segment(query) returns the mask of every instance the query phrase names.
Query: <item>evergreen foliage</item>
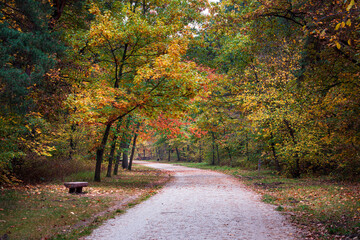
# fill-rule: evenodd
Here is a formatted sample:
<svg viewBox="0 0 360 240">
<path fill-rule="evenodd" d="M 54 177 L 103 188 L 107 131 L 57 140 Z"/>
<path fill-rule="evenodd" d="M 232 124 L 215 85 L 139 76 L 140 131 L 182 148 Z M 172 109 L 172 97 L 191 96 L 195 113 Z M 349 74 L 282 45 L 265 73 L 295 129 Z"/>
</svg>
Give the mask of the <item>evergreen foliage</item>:
<svg viewBox="0 0 360 240">
<path fill-rule="evenodd" d="M 1 54 L 0 63 L 0 76 L 2 88 L 0 93 L 2 112 L 7 111 L 21 113 L 23 114 L 29 112 L 31 108 L 31 101 L 27 97 L 33 87 L 43 87 L 44 76 L 50 69 L 54 67 L 57 58 L 63 49 L 63 45 L 58 41 L 57 34 L 50 31 L 48 25 L 50 20 L 49 15 L 51 11 L 50 3 L 43 3 L 40 1 L 30 0 L 18 1 L 9 1 L 1 2 L 0 23 L 0 50 Z"/>
</svg>

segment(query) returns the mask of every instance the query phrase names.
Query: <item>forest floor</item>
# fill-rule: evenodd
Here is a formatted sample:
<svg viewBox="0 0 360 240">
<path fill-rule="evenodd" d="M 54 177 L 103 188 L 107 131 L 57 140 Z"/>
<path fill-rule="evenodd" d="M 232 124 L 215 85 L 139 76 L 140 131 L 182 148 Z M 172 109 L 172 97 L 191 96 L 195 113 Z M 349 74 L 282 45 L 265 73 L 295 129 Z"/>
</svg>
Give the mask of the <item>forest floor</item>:
<svg viewBox="0 0 360 240">
<path fill-rule="evenodd" d="M 275 172 L 268 170 L 256 171 L 258 170 L 245 170 L 238 168 L 234 168 L 223 166 L 213 166 L 206 163 L 176 163 L 185 166 L 213 170 L 234 176 L 247 186 L 247 188 L 259 194 L 263 202 L 272 204 L 276 206 L 276 210 L 290 217 L 292 223 L 307 232 L 305 239 L 360 239 L 360 182 L 355 182 L 341 181 L 333 177 L 325 176 L 314 177 L 310 176 L 297 179 L 288 178 L 277 175 Z"/>
<path fill-rule="evenodd" d="M 142 162 L 146 166 L 172 172 L 172 179 L 158 194 L 128 210 L 123 214 L 107 221 L 89 236 L 85 238 L 93 240 L 120 239 L 132 240 L 145 239 L 151 240 L 170 239 L 195 239 L 239 239 L 258 240 L 269 239 L 274 240 L 303 239 L 303 232 L 291 225 L 285 216 L 275 210 L 274 206 L 261 202 L 258 194 L 248 189 L 234 177 L 218 172 L 160 163 Z"/>
<path fill-rule="evenodd" d="M 167 231 L 175 228 L 181 230 L 177 237 L 189 240 L 197 230 L 201 232 L 194 239 L 227 239 L 256 239 L 246 230 L 255 228 L 244 224 L 242 219 L 255 218 L 249 209 L 264 209 L 261 201 L 272 205 L 266 204 L 265 213 L 261 227 L 257 226 L 257 231 L 266 232 L 269 226 L 274 234 L 281 230 L 280 238 L 263 237 L 262 239 L 291 239 L 301 235 L 303 239 L 360 239 L 360 184 L 337 181 L 328 177 L 310 177 L 298 179 L 290 179 L 279 176 L 270 171 L 249 171 L 236 168 L 213 166 L 203 163 L 176 163 L 180 165 L 213 170 L 233 176 L 230 181 L 234 186 L 230 187 L 210 171 L 185 170 L 173 171 L 180 166 L 168 167 L 169 165 L 158 170 L 136 165 L 133 171 L 121 171 L 119 175 L 112 178 L 102 177 L 102 183 L 92 182 L 93 172 L 81 173 L 69 177 L 64 181 L 88 181 L 91 186 L 84 188 L 85 194 L 68 194 L 62 181 L 36 185 L 21 185 L 9 188 L 0 188 L 0 239 L 42 239 L 76 239 L 88 235 L 108 219 L 126 212 L 132 207 L 160 191 L 160 195 L 165 193 L 160 188 L 170 179 L 169 174 L 175 174 L 175 179 L 166 185 L 181 191 L 180 196 L 170 192 L 169 198 L 157 203 L 151 202 L 157 195 L 144 203 L 149 205 L 148 209 L 159 214 L 149 218 L 142 213 L 127 224 L 120 222 L 117 227 L 131 233 L 132 229 L 129 225 L 140 226 L 148 224 L 148 232 L 157 236 L 149 239 L 167 239 Z M 287 230 L 283 231 L 283 226 L 276 226 L 268 223 L 275 221 L 268 218 L 268 214 L 272 215 L 275 208 L 276 222 L 284 223 Z M 241 206 L 244 194 L 252 199 L 250 204 Z M 175 220 L 177 224 L 172 221 L 175 214 L 181 213 Z M 102 235 L 95 230 L 95 239 Z M 216 238 L 211 235 L 218 228 Z M 281 238 L 285 232 L 292 235 Z M 169 222 L 168 230 L 162 225 Z M 194 205 L 201 205 L 200 209 L 196 209 Z M 181 181 L 176 184 L 176 176 Z M 180 218 L 186 215 L 185 222 Z M 206 188 L 211 185 L 217 189 Z M 136 230 L 136 234 L 144 233 Z M 193 234 L 189 229 L 196 230 Z M 230 194 L 223 192 L 230 190 Z M 253 220 L 246 220 L 249 224 Z"/>
<path fill-rule="evenodd" d="M 127 209 L 148 198 L 156 193 L 170 178 L 169 174 L 166 172 L 141 166 L 134 166 L 133 171 L 119 171 L 119 175 L 108 178 L 102 175 L 102 182 L 98 183 L 93 181 L 93 172 L 85 172 L 67 177 L 64 181 L 85 181 L 89 182 L 89 187 L 85 187 L 82 194 L 69 194 L 62 181 L 32 185 L 21 185 L 4 188 L 0 188 L 0 239 L 77 239 L 82 236 L 87 235 L 105 220 L 123 212 Z"/>
</svg>

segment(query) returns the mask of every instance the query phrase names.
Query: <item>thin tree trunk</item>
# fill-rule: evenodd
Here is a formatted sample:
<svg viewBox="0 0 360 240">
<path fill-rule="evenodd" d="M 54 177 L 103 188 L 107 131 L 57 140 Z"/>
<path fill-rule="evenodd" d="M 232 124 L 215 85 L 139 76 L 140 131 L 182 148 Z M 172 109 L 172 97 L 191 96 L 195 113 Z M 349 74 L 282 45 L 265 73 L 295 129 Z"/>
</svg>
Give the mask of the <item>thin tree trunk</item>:
<svg viewBox="0 0 360 240">
<path fill-rule="evenodd" d="M 123 151 L 122 166 L 123 169 L 127 169 L 128 167 L 128 152 L 131 140 L 131 135 L 129 140 L 129 136 L 127 133 L 128 130 L 131 122 L 131 116 L 130 114 L 127 118 L 126 123 L 126 129 L 123 134 L 121 145 L 122 151 Z"/>
<path fill-rule="evenodd" d="M 275 146 L 273 133 L 271 131 L 271 144 L 270 142 L 271 150 L 273 155 L 275 167 L 278 172 L 281 172 L 281 168 L 276 152 Z"/>
<path fill-rule="evenodd" d="M 199 146 L 199 162 L 202 162 L 202 146 L 200 141 Z"/>
<path fill-rule="evenodd" d="M 59 20 L 63 13 L 64 8 L 67 1 L 65 0 L 53 0 L 52 3 L 54 8 L 54 12 L 52 13 L 52 17 L 49 23 L 49 27 L 51 30 L 55 27 L 55 23 Z"/>
<path fill-rule="evenodd" d="M 212 137 L 212 161 L 211 165 L 215 165 L 215 137 L 213 132 L 211 133 Z"/>
<path fill-rule="evenodd" d="M 230 163 L 230 167 L 233 167 L 233 162 L 232 158 L 231 151 L 230 147 L 226 147 L 226 149 L 228 152 Z"/>
<path fill-rule="evenodd" d="M 126 142 L 124 143 L 123 144 L 123 149 L 122 147 L 123 151 L 122 166 L 123 169 L 127 169 L 128 167 L 128 152 L 129 144 L 130 143 Z"/>
<path fill-rule="evenodd" d="M 260 173 L 261 169 L 261 158 L 259 158 L 258 161 L 258 170 Z"/>
<path fill-rule="evenodd" d="M 96 155 L 96 163 L 95 172 L 94 181 L 99 182 L 101 181 L 101 166 L 103 158 L 103 155 L 108 138 L 110 131 L 110 130 L 112 123 L 108 123 L 106 126 L 106 127 L 102 140 L 101 144 L 97 150 Z"/>
<path fill-rule="evenodd" d="M 213 142 L 212 147 L 212 161 L 211 165 L 215 165 L 215 146 Z"/>
<path fill-rule="evenodd" d="M 170 163 L 171 159 L 171 149 L 169 147 L 168 152 L 168 160 Z"/>
<path fill-rule="evenodd" d="M 116 137 L 117 139 L 116 135 L 114 135 L 113 142 L 111 146 L 110 155 L 109 154 L 108 165 L 107 173 L 106 177 L 111 177 L 112 168 L 112 164 L 113 162 L 114 156 L 116 145 Z"/>
<path fill-rule="evenodd" d="M 187 158 L 187 162 L 190 162 L 191 161 L 190 156 L 190 148 L 188 144 L 187 146 L 187 154 L 186 152 Z"/>
<path fill-rule="evenodd" d="M 177 157 L 178 161 L 181 161 L 180 154 L 177 146 L 176 149 Z"/>
<path fill-rule="evenodd" d="M 216 144 L 216 148 L 217 156 L 218 165 L 220 166 L 220 162 L 219 153 L 219 149 L 218 144 Z"/>
<path fill-rule="evenodd" d="M 113 175 L 117 175 L 118 173 L 118 169 L 121 157 L 121 153 L 120 151 L 116 157 L 116 161 L 115 162 Z"/>
<path fill-rule="evenodd" d="M 248 143 L 249 141 L 248 133 L 246 133 L 246 151 L 247 161 L 250 162 L 250 156 Z"/>
<path fill-rule="evenodd" d="M 139 129 L 140 125 L 140 123 L 138 123 L 135 131 L 134 132 L 134 137 L 133 142 L 132 149 L 130 157 L 130 161 L 129 163 L 128 170 L 131 170 L 134 156 L 136 146 L 136 142 L 138 135 L 137 130 Z"/>
<path fill-rule="evenodd" d="M 122 121 L 119 121 L 116 127 L 116 130 L 112 140 L 111 149 L 108 162 L 108 168 L 106 177 L 111 177 L 112 167 L 114 160 L 115 153 L 116 147 L 116 142 L 118 137 L 118 133 L 120 128 L 122 124 Z M 117 174 L 117 171 L 116 172 Z"/>
<path fill-rule="evenodd" d="M 294 155 L 295 161 L 295 167 L 292 173 L 292 175 L 295 179 L 296 178 L 300 177 L 300 160 L 297 152 L 296 151 Z M 292 139 L 294 146 L 296 146 L 297 142 L 295 138 L 295 130 L 293 129 L 288 121 L 284 119 L 284 122 L 289 131 L 289 133 Z"/>
<path fill-rule="evenodd" d="M 158 147 L 156 147 L 155 150 L 156 160 L 159 161 L 160 159 L 160 151 Z"/>
<path fill-rule="evenodd" d="M 76 130 L 76 124 L 71 124 L 71 129 L 69 143 L 70 148 L 69 153 L 69 160 L 71 161 L 73 158 L 73 153 L 74 153 L 76 149 L 75 148 L 75 144 L 73 136 L 73 134 Z"/>
</svg>

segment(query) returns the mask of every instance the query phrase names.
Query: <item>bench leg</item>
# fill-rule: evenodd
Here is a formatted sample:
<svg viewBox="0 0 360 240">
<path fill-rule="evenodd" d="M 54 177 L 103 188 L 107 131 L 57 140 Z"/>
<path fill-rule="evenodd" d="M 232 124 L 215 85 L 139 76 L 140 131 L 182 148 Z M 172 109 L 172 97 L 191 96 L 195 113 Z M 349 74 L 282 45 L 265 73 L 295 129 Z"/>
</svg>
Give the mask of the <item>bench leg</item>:
<svg viewBox="0 0 360 240">
<path fill-rule="evenodd" d="M 74 193 L 75 192 L 75 188 L 69 188 L 69 193 Z"/>
<path fill-rule="evenodd" d="M 78 193 L 82 193 L 82 187 L 77 187 L 75 192 Z"/>
</svg>

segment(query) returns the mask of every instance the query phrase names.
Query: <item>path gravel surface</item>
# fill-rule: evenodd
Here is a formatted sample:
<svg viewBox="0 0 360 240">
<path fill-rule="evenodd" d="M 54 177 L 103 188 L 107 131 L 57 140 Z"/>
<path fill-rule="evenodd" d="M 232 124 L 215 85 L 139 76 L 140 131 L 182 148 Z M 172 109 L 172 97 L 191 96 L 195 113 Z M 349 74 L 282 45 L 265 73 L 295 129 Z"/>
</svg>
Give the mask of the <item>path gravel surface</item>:
<svg viewBox="0 0 360 240">
<path fill-rule="evenodd" d="M 236 178 L 216 172 L 160 163 L 136 162 L 154 168 L 156 168 L 174 172 L 174 178 L 157 194 L 146 201 L 130 209 L 124 214 L 118 216 L 114 219 L 109 220 L 96 230 L 86 239 L 97 240 L 115 239 L 128 240 L 183 240 L 196 240 L 209 239 L 213 240 L 236 239 L 246 239 L 250 240 L 263 239 L 273 240 L 278 239 L 299 239 L 296 228 L 291 225 L 279 212 L 275 211 L 273 206 L 261 202 L 256 194 L 246 189 Z"/>
</svg>

